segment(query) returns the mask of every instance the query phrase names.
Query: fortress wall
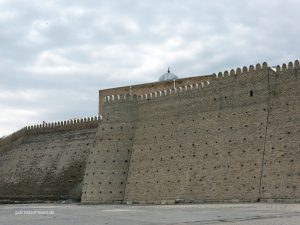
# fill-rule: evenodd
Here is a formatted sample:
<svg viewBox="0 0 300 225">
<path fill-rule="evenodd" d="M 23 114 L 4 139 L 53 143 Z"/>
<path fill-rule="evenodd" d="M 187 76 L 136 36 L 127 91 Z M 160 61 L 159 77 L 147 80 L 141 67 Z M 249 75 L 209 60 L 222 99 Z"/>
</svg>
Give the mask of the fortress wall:
<svg viewBox="0 0 300 225">
<path fill-rule="evenodd" d="M 85 160 L 93 143 L 94 138 L 99 121 L 90 121 L 88 122 L 79 122 L 75 124 L 57 123 L 50 125 L 43 125 L 28 127 L 22 130 L 22 134 L 19 138 L 12 141 L 3 140 L 2 145 L 0 142 L 0 169 L 1 173 L 0 188 L 0 200 L 39 200 L 76 199 L 80 201 L 82 185 L 82 179 L 86 164 Z"/>
<path fill-rule="evenodd" d="M 125 196 L 126 201 L 155 203 L 167 201 L 172 202 L 176 199 L 203 201 L 225 201 L 235 199 L 243 201 L 256 201 L 259 197 L 259 189 L 263 149 L 265 138 L 267 111 L 268 85 L 267 68 L 255 70 L 251 66 L 251 71 L 236 75 L 229 76 L 227 71 L 224 77 L 214 78 L 208 86 L 190 91 L 173 94 L 173 96 L 166 96 L 138 101 L 138 119 Z M 249 96 L 252 90 L 253 96 Z"/>
<path fill-rule="evenodd" d="M 136 99 L 128 96 L 124 101 L 124 96 L 122 96 L 122 100 L 105 103 L 105 112 L 103 121 L 99 127 L 97 133 L 94 147 L 87 161 L 87 166 L 84 179 L 84 185 L 82 195 L 82 202 L 87 202 L 91 203 L 95 202 L 100 203 L 107 203 L 120 202 L 123 200 L 126 183 L 133 140 L 135 131 L 136 111 Z"/>
<path fill-rule="evenodd" d="M 261 199 L 300 199 L 300 146 L 299 142 L 300 138 L 300 130 L 299 126 L 300 122 L 300 76 L 299 63 L 297 60 L 294 67 L 291 62 L 288 66 L 284 65 L 277 68 L 277 73 L 270 71 L 270 103 L 266 144 L 265 147 L 264 166 L 261 191 Z"/>
<path fill-rule="evenodd" d="M 46 124 L 27 127 L 5 138 L 0 139 L 0 200 L 23 200 L 76 199 L 86 203 L 111 203 L 124 201 L 143 203 L 173 203 L 177 200 L 187 202 L 243 201 L 300 199 L 299 182 L 300 174 L 299 117 L 300 105 L 299 61 L 278 67 L 274 71 L 265 65 L 228 71 L 207 77 L 182 81 L 184 85 L 173 90 L 170 82 L 164 82 L 156 88 L 142 84 L 136 91 L 142 95 L 113 95 L 105 98 L 103 121 L 100 117 Z M 145 90 L 153 90 L 153 93 L 145 94 Z"/>
</svg>

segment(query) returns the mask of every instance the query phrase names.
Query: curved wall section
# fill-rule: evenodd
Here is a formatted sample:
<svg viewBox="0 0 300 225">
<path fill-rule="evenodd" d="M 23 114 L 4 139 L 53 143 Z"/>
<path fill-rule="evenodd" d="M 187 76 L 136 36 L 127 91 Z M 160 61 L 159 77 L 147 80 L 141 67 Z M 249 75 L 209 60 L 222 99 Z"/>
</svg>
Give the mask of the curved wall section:
<svg viewBox="0 0 300 225">
<path fill-rule="evenodd" d="M 132 146 L 135 132 L 136 114 L 136 97 L 123 96 L 121 100 L 108 102 L 105 105 L 105 113 L 103 117 L 104 118 L 98 129 L 95 141 L 95 144 L 87 160 L 87 167 L 84 178 L 84 186 L 82 194 L 82 201 L 86 203 L 105 203 L 122 202 L 124 198 L 124 194 L 126 183 Z"/>
</svg>

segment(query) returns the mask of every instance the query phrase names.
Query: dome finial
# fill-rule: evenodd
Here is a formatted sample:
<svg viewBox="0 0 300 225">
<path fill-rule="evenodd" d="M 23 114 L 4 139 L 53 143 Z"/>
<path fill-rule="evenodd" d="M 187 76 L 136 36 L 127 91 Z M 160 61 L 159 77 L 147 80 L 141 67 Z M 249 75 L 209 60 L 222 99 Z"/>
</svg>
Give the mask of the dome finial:
<svg viewBox="0 0 300 225">
<path fill-rule="evenodd" d="M 175 80 L 179 78 L 174 74 L 170 72 L 170 66 L 169 66 L 167 71 L 168 72 L 164 74 L 159 77 L 159 81 L 160 81 Z"/>
</svg>

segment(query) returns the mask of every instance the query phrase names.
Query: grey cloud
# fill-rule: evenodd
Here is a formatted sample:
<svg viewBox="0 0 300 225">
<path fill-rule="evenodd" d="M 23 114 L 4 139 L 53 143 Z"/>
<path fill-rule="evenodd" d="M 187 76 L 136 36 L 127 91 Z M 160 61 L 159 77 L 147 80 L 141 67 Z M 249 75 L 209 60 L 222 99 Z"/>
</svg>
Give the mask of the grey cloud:
<svg viewBox="0 0 300 225">
<path fill-rule="evenodd" d="M 0 97 L 0 116 L 6 120 L 0 120 L 0 135 L 9 133 L 29 123 L 35 123 L 43 121 L 59 120 L 96 114 L 98 89 L 155 81 L 170 65 L 173 72 L 182 77 L 193 75 L 202 75 L 251 64 L 266 61 L 274 65 L 298 58 L 300 47 L 298 43 L 300 28 L 297 23 L 300 19 L 299 8 L 300 2 L 296 0 L 276 0 L 272 1 L 262 0 L 245 1 L 231 0 L 206 1 L 190 0 L 169 0 L 163 1 L 129 0 L 107 1 L 109 0 L 65 1 L 47 0 L 43 1 L 35 0 L 24 1 L 22 0 L 0 1 L 0 93 L 29 93 L 42 95 L 34 100 L 7 94 L 7 98 Z"/>
</svg>

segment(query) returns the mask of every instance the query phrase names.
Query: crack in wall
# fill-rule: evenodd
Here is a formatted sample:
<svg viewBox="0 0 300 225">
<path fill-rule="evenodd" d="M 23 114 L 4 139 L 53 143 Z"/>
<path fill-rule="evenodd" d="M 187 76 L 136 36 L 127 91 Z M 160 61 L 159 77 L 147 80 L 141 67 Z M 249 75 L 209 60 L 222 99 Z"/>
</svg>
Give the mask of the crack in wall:
<svg viewBox="0 0 300 225">
<path fill-rule="evenodd" d="M 269 118 L 270 110 L 270 68 L 268 68 L 267 79 L 267 87 L 268 91 L 267 98 L 267 113 L 266 120 L 265 135 L 263 147 L 262 159 L 261 166 L 261 170 L 259 182 L 259 191 L 258 200 L 259 202 L 261 198 L 262 186 L 262 178 L 264 173 L 265 157 L 266 146 L 268 131 Z"/>
</svg>

